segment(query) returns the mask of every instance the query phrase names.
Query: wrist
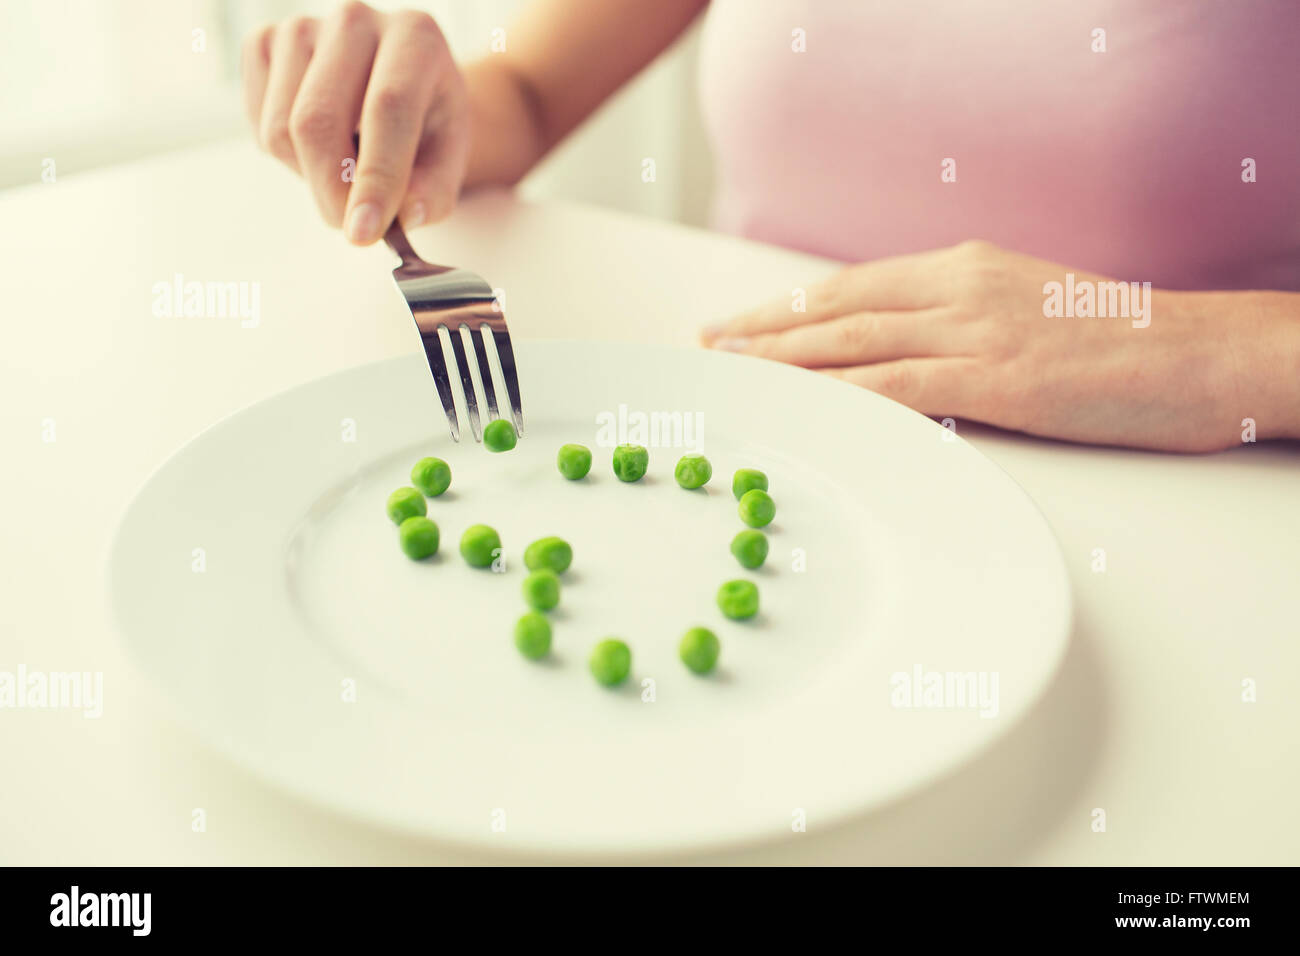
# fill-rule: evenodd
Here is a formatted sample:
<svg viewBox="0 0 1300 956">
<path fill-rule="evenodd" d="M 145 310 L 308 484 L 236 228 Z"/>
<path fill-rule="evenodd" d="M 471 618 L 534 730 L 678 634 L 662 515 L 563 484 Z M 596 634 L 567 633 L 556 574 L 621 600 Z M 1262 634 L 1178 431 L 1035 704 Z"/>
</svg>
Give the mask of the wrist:
<svg viewBox="0 0 1300 956">
<path fill-rule="evenodd" d="M 1208 293 L 1201 303 L 1225 328 L 1228 339 L 1223 350 L 1230 386 L 1227 390 L 1232 408 L 1227 409 L 1243 433 L 1253 424 L 1256 440 L 1300 439 L 1300 294 L 1268 291 Z"/>
<path fill-rule="evenodd" d="M 527 174 L 549 147 L 538 96 L 521 72 L 511 67 L 503 54 L 490 54 L 464 67 L 462 72 L 465 79 L 469 104 L 470 151 L 464 184 L 466 188 L 495 185 L 513 186 Z"/>
<path fill-rule="evenodd" d="M 1262 400 L 1269 423 L 1259 425 L 1262 438 L 1282 438 L 1300 440 L 1300 293 L 1259 293 L 1262 331 L 1261 340 L 1264 345 L 1262 374 L 1256 375 L 1263 393 Z"/>
</svg>

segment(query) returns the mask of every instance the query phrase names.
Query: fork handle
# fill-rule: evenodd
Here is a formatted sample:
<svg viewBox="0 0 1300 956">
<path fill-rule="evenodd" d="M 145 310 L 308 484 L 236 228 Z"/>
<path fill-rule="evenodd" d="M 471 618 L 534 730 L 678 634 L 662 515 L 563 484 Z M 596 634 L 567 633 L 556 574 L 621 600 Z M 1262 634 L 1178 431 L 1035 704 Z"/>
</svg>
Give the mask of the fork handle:
<svg viewBox="0 0 1300 956">
<path fill-rule="evenodd" d="M 397 219 L 395 218 L 384 236 L 384 240 L 391 250 L 401 259 L 403 266 L 422 264 L 420 257 L 415 253 Z"/>
</svg>

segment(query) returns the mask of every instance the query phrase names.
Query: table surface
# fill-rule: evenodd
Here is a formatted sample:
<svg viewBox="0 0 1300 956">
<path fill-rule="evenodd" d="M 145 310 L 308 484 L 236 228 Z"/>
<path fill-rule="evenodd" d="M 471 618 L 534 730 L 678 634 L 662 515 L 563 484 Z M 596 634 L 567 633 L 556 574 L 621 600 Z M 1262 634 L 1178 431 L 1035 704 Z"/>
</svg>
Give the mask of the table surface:
<svg viewBox="0 0 1300 956">
<path fill-rule="evenodd" d="M 475 863 L 498 859 L 417 841 L 303 805 L 225 762 L 180 726 L 125 658 L 106 615 L 104 559 L 109 536 L 125 503 L 152 471 L 196 432 L 241 407 L 341 368 L 411 351 L 414 337 L 390 290 L 391 256 L 381 247 L 356 251 L 320 223 L 304 186 L 278 165 L 239 141 L 0 193 L 0 257 L 7 342 L 0 354 L 0 429 L 4 451 L 0 572 L 0 670 L 103 671 L 104 715 L 96 720 L 68 710 L 0 709 L 0 864 Z M 1065 445 L 957 422 L 958 432 L 1019 481 L 1043 511 L 1061 542 L 1076 599 L 1074 635 L 1065 663 L 1041 704 L 988 754 L 906 802 L 827 831 L 815 827 L 780 844 L 681 858 L 700 863 L 1300 864 L 1300 827 L 1293 808 L 1300 772 L 1300 614 L 1300 448 L 1255 443 L 1224 454 L 1189 457 Z M 559 202 L 528 204 L 496 192 L 472 198 L 447 222 L 411 235 L 426 258 L 473 268 L 502 289 L 515 336 L 692 344 L 696 328 L 832 273 L 835 263 L 680 226 Z M 234 319 L 154 317 L 152 287 L 179 273 L 189 279 L 260 282 L 261 318 L 253 329 Z M 192 830 L 192 809 L 205 810 L 206 830 Z M 1243 681 L 1254 681 L 1256 701 L 1243 701 Z M 1094 830 L 1097 808 L 1105 811 L 1105 832 Z M 1105 570 L 1095 570 L 1095 549 L 1105 550 Z"/>
</svg>

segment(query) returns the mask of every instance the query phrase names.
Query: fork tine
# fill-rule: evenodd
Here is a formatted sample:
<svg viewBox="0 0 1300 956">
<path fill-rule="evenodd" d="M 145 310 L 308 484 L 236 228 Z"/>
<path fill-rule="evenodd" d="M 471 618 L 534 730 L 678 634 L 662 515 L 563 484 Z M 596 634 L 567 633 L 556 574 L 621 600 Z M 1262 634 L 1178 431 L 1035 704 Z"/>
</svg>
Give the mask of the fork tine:
<svg viewBox="0 0 1300 956">
<path fill-rule="evenodd" d="M 494 340 L 512 410 L 512 415 L 517 433 L 523 435 L 521 398 L 514 355 L 508 331 L 503 325 L 493 329 Z"/>
<path fill-rule="evenodd" d="M 516 432 L 522 435 L 522 411 L 514 356 L 504 319 L 481 321 L 476 329 L 468 320 L 485 318 L 483 307 L 492 302 L 494 311 L 500 312 L 495 293 L 480 276 L 466 270 L 431 264 L 420 258 L 412 248 L 398 220 L 393 220 L 383 238 L 402 263 L 391 273 L 419 331 L 426 356 L 455 442 L 460 438 L 458 415 L 441 337 L 442 330 L 447 331 L 474 440 L 483 441 L 475 382 L 462 339 L 469 334 L 491 421 L 499 416 L 492 366 L 482 331 L 485 325 L 492 329 L 502 374 L 509 395 Z"/>
<path fill-rule="evenodd" d="M 476 392 L 459 329 L 447 328 L 451 342 L 455 362 L 457 366 L 462 386 L 467 411 L 470 421 L 472 433 L 476 442 L 481 442 L 481 431 Z"/>
<path fill-rule="evenodd" d="M 460 441 L 459 423 L 449 379 L 441 340 L 436 329 L 430 334 L 421 333 L 421 339 L 427 361 L 432 373 L 438 394 L 448 420 L 453 441 Z"/>
<path fill-rule="evenodd" d="M 488 420 L 496 419 L 499 415 L 493 380 L 492 370 L 482 332 L 482 325 L 476 330 L 467 325 L 464 328 L 468 331 L 472 346 L 474 350 L 488 408 Z"/>
</svg>

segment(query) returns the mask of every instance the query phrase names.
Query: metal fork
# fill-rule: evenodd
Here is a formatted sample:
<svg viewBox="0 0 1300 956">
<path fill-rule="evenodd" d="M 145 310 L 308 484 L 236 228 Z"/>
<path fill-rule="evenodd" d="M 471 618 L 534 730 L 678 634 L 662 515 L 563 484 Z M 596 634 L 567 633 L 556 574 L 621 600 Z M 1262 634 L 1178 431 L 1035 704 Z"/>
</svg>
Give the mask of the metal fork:
<svg viewBox="0 0 1300 956">
<path fill-rule="evenodd" d="M 474 438 L 481 443 L 482 437 L 476 391 L 463 342 L 462 330 L 466 330 L 474 351 L 490 420 L 499 417 L 491 364 L 483 330 L 490 330 L 517 433 L 523 435 L 521 402 L 514 355 L 505 318 L 491 287 L 478 275 L 466 270 L 429 264 L 416 255 L 396 219 L 383 239 L 403 263 L 392 273 L 418 328 L 429 367 L 450 426 L 453 441 L 461 440 L 458 416 L 439 330 L 446 329 L 453 353 L 453 365 L 461 383 L 465 405 Z"/>
</svg>

